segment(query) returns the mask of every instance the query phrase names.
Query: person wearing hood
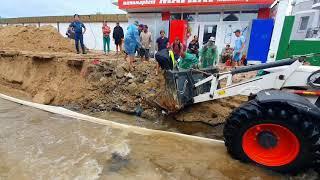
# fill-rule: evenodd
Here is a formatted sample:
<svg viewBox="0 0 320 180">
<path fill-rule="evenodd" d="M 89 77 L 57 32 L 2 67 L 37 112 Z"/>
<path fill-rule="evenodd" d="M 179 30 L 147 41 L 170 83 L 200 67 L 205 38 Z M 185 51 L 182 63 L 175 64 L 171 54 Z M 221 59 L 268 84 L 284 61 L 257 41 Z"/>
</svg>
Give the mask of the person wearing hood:
<svg viewBox="0 0 320 180">
<path fill-rule="evenodd" d="M 129 27 L 128 27 L 124 41 L 124 45 L 125 51 L 127 54 L 129 58 L 128 61 L 130 65 L 129 66 L 131 71 L 133 68 L 133 64 L 136 50 L 137 46 L 139 49 L 141 46 L 139 33 L 138 28 L 139 24 L 138 21 L 135 21 L 134 24 L 129 25 Z"/>
<path fill-rule="evenodd" d="M 218 55 L 217 50 L 217 46 L 215 44 L 215 39 L 214 37 L 210 37 L 209 41 L 204 45 L 200 52 L 200 56 L 201 68 L 206 68 L 213 67 L 215 65 Z"/>
</svg>

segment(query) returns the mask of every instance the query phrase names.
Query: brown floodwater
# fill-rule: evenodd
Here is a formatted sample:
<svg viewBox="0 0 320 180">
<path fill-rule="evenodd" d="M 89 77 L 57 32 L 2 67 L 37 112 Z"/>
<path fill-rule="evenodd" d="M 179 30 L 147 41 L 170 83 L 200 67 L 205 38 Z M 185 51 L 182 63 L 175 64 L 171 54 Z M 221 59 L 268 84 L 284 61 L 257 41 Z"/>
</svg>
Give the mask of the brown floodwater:
<svg viewBox="0 0 320 180">
<path fill-rule="evenodd" d="M 150 129 L 159 130 L 184 134 L 196 136 L 222 140 L 223 138 L 223 130 L 224 124 L 218 124 L 215 126 L 211 125 L 201 122 L 183 122 L 175 120 L 169 117 L 165 118 L 162 117 L 156 120 L 150 120 L 139 117 L 126 114 L 118 112 L 110 111 L 105 111 L 103 112 L 95 112 L 85 113 L 91 116 L 103 119 L 109 120 L 123 124 L 141 127 Z"/>
<path fill-rule="evenodd" d="M 161 180 L 174 179 L 188 180 L 195 179 L 241 179 L 245 180 L 276 179 L 315 179 L 319 178 L 313 170 L 295 177 L 286 176 L 261 169 L 255 166 L 241 163 L 229 157 L 222 143 L 202 138 L 190 137 L 167 132 L 153 131 L 141 128 L 136 128 L 105 123 L 110 125 L 99 124 L 55 114 L 0 99 L 0 179 L 15 179 L 19 180 L 28 179 L 111 179 Z"/>
</svg>

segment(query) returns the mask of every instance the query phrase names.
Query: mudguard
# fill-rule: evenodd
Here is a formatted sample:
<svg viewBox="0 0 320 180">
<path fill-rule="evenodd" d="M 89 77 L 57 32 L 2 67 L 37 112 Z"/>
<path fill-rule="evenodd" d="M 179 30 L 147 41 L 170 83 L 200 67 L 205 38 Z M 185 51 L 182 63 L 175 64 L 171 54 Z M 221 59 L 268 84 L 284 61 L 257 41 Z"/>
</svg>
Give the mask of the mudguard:
<svg viewBox="0 0 320 180">
<path fill-rule="evenodd" d="M 302 96 L 301 96 L 283 91 L 277 90 L 266 90 L 259 92 L 256 97 L 257 101 L 258 99 L 259 104 L 272 103 L 284 103 L 296 108 L 299 110 L 303 111 L 317 118 L 318 119 L 320 119 L 320 108 L 316 106 Z"/>
</svg>

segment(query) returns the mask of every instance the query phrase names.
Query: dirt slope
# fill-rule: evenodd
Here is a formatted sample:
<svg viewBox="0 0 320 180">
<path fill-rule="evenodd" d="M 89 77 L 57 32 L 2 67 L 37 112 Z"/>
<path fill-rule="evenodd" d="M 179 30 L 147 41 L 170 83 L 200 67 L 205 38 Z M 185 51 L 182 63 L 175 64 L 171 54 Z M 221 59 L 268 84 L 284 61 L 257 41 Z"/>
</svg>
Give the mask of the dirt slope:
<svg viewBox="0 0 320 180">
<path fill-rule="evenodd" d="M 23 50 L 27 50 L 39 52 L 74 52 L 74 45 L 73 41 L 63 37 L 54 27 L 50 26 L 43 26 L 39 28 L 32 26 L 8 26 L 4 27 L 0 27 L 0 49 L 8 49 Z"/>
<path fill-rule="evenodd" d="M 30 94 L 35 102 L 47 104 L 62 105 L 78 109 L 88 109 L 92 111 L 115 110 L 134 113 L 135 108 L 139 105 L 143 106 L 144 112 L 155 119 L 158 115 L 153 113 L 157 110 L 149 103 L 148 99 L 152 98 L 156 94 L 159 87 L 159 81 L 161 81 L 161 76 L 155 76 L 155 63 L 149 63 L 140 64 L 136 66 L 136 71 L 131 74 L 128 71 L 128 64 L 122 60 L 110 59 L 106 56 L 91 54 L 83 56 L 62 53 L 43 53 L 8 51 L 0 51 L 0 83 L 6 86 L 10 86 L 14 89 L 19 89 Z"/>
<path fill-rule="evenodd" d="M 111 56 L 106 56 L 91 54 L 84 56 L 62 53 L 43 53 L 8 51 L 0 51 L 0 84 L 24 91 L 32 97 L 34 102 L 46 104 L 62 105 L 77 110 L 88 110 L 94 112 L 99 111 L 112 110 L 134 114 L 138 108 L 143 110 L 142 116 L 149 119 L 154 119 L 163 118 L 162 111 L 155 101 L 165 90 L 165 81 L 162 75 L 155 76 L 156 62 L 145 62 L 147 63 L 136 62 L 134 71 L 130 73 L 128 65 L 122 58 L 116 59 Z M 213 101 L 190 106 L 173 115 L 173 118 L 179 121 L 199 121 L 215 125 L 223 123 L 225 119 L 231 111 L 247 99 L 243 97 L 235 97 L 226 99 Z"/>
<path fill-rule="evenodd" d="M 18 89 L 28 94 L 36 102 L 46 104 L 62 105 L 77 110 L 85 109 L 93 112 L 98 111 L 112 110 L 134 114 L 138 110 L 143 110 L 142 116 L 149 119 L 155 119 L 164 118 L 161 109 L 154 101 L 164 94 L 165 90 L 165 81 L 162 75 L 156 76 L 155 71 L 156 63 L 152 61 L 144 63 L 137 61 L 133 72 L 129 73 L 129 69 L 128 64 L 124 61 L 122 56 L 116 56 L 112 55 L 106 56 L 99 54 L 78 55 L 68 52 L 73 52 L 73 43 L 59 34 L 56 29 L 50 26 L 46 26 L 39 28 L 31 26 L 9 26 L 0 28 L 0 84 L 4 87 L 9 87 L 13 89 Z M 223 100 L 208 102 L 191 106 L 173 115 L 173 118 L 179 121 L 199 121 L 215 125 L 223 123 L 225 119 L 233 109 L 246 100 L 246 98 L 236 97 Z"/>
</svg>

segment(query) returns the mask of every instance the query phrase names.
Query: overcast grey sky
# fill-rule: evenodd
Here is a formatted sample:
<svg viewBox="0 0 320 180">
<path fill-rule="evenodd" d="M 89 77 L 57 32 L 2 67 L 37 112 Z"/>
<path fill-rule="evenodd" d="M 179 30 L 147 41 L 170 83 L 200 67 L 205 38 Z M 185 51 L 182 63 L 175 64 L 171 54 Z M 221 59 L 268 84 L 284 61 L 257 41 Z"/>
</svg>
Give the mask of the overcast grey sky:
<svg viewBox="0 0 320 180">
<path fill-rule="evenodd" d="M 114 14 L 115 13 L 125 13 L 118 9 L 117 6 L 112 5 L 111 0 L 1 0 L 0 7 L 0 16 L 4 18 L 7 17 L 18 17 L 41 16 L 45 16 L 68 15 L 72 15 L 76 13 L 81 14 L 96 14 L 97 12 Z"/>
</svg>

